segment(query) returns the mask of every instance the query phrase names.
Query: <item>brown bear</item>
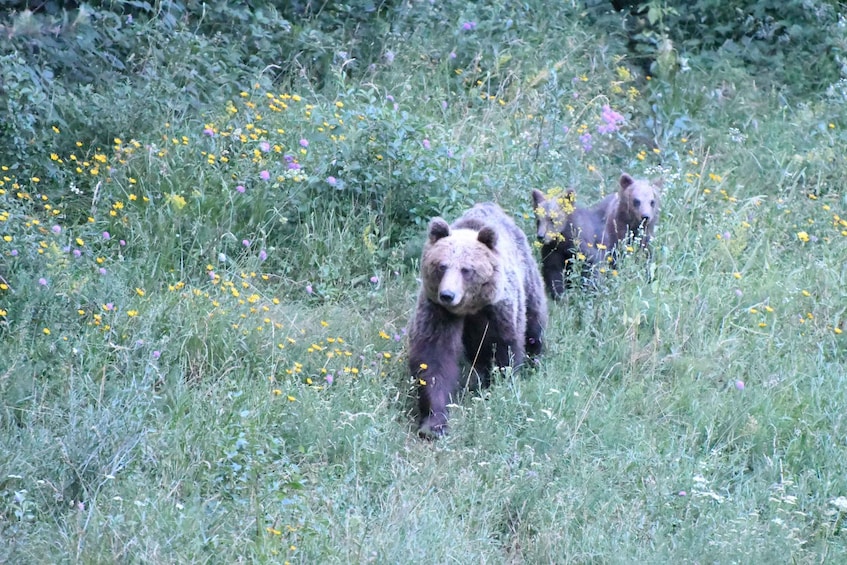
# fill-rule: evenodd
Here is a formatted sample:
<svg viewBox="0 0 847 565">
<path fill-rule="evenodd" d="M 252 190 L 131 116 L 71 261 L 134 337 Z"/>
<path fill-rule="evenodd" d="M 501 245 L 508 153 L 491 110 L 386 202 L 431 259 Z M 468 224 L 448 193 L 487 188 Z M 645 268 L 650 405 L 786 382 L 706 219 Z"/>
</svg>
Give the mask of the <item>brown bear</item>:
<svg viewBox="0 0 847 565">
<path fill-rule="evenodd" d="M 564 196 L 546 196 L 536 188 L 532 193 L 537 229 L 537 237 L 541 245 L 542 273 L 547 293 L 553 298 L 559 298 L 563 295 L 568 278 L 566 276 L 576 259 L 584 260 L 583 276 L 589 277 L 593 265 L 601 263 L 605 255 L 602 243 L 606 220 L 606 214 L 618 194 L 611 194 L 590 208 L 578 208 L 574 207 L 575 193 L 571 188 Z"/>
<path fill-rule="evenodd" d="M 606 261 L 614 266 L 621 243 L 639 237 L 641 247 L 649 251 L 648 245 L 652 237 L 658 213 L 660 179 L 654 183 L 644 180 L 636 180 L 624 172 L 619 181 L 619 190 L 589 208 L 573 208 L 574 195 L 572 190 L 568 191 L 566 200 L 548 197 L 538 190 L 533 190 L 532 195 L 537 224 L 537 236 L 542 245 L 542 270 L 548 295 L 555 298 L 562 297 L 566 284 L 566 275 L 577 258 L 584 261 L 583 278 L 591 280 L 596 267 Z"/>
<path fill-rule="evenodd" d="M 437 437 L 447 432 L 447 405 L 458 391 L 461 377 L 460 362 L 463 354 L 472 367 L 472 373 L 483 388 L 489 385 L 491 366 L 519 368 L 527 356 L 541 353 L 548 312 L 541 277 L 526 236 L 496 203 L 481 203 L 467 211 L 451 225 L 439 216 L 431 220 L 421 260 L 421 286 L 415 312 L 409 325 L 409 368 L 418 386 L 420 419 L 419 434 L 424 437 Z"/>
</svg>

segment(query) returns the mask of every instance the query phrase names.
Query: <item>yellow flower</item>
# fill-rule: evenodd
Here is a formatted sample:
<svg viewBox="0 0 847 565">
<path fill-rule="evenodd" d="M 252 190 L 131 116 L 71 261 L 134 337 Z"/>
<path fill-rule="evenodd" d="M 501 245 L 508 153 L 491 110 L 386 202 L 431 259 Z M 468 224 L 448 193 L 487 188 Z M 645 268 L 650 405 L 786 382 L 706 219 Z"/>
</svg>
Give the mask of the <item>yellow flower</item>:
<svg viewBox="0 0 847 565">
<path fill-rule="evenodd" d="M 808 297 L 812 295 L 811 294 L 808 290 L 804 289 L 801 292 L 801 293 L 804 297 Z"/>
<path fill-rule="evenodd" d="M 798 231 L 796 235 L 799 240 L 804 243 L 808 242 L 810 238 L 809 237 L 808 233 L 804 231 Z"/>
<path fill-rule="evenodd" d="M 419 366 L 421 370 L 426 370 L 428 367 L 429 366 L 425 363 L 421 363 Z"/>
<path fill-rule="evenodd" d="M 127 312 L 127 316 L 131 317 L 135 317 L 138 315 L 138 311 L 136 310 L 128 310 Z"/>
<path fill-rule="evenodd" d="M 833 331 L 837 334 L 841 334 L 842 332 L 841 328 L 837 327 L 835 327 Z"/>
<path fill-rule="evenodd" d="M 50 329 L 48 328 L 44 328 L 42 331 L 44 334 L 45 335 L 49 336 L 51 333 Z"/>
<path fill-rule="evenodd" d="M 741 279 L 742 277 L 741 273 L 739 272 L 734 272 L 733 275 L 736 279 Z"/>
</svg>

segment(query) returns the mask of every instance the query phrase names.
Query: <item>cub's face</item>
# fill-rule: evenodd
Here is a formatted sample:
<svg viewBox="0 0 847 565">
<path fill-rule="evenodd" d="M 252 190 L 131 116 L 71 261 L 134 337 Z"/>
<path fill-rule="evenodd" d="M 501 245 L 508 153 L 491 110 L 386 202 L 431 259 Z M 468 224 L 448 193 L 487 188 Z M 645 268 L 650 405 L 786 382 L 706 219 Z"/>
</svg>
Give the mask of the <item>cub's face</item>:
<svg viewBox="0 0 847 565">
<path fill-rule="evenodd" d="M 430 238 L 424 250 L 422 261 L 422 280 L 427 298 L 432 302 L 441 306 L 456 315 L 466 315 L 475 313 L 495 300 L 498 288 L 497 281 L 499 274 L 499 260 L 496 250 L 496 233 L 488 227 L 479 231 L 466 229 L 456 229 L 451 231 L 444 220 L 434 219 L 430 227 Z"/>
<path fill-rule="evenodd" d="M 621 189 L 620 193 L 621 205 L 625 207 L 629 223 L 633 226 L 646 226 L 654 224 L 658 213 L 659 199 L 658 185 L 662 183 L 658 180 L 655 185 L 645 180 L 636 180 L 624 173 L 620 180 Z"/>
<path fill-rule="evenodd" d="M 547 196 L 535 188 L 532 193 L 534 213 L 536 218 L 537 239 L 544 244 L 563 241 L 564 239 L 563 233 L 568 215 L 572 213 L 574 209 L 575 194 L 573 189 L 561 194 L 561 192 Z"/>
</svg>

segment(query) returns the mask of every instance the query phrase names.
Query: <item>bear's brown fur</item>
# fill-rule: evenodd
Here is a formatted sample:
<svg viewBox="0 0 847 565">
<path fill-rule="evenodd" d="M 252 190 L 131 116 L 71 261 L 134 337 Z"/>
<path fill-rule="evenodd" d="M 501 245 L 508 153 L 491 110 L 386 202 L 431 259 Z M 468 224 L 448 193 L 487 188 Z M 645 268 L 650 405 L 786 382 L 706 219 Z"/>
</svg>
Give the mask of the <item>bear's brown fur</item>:
<svg viewBox="0 0 847 565">
<path fill-rule="evenodd" d="M 541 353 L 547 320 L 547 306 L 540 275 L 526 236 L 495 203 L 482 203 L 473 207 L 451 225 L 438 216 L 431 220 L 421 262 L 421 286 L 415 311 L 409 326 L 409 368 L 418 385 L 420 418 L 419 434 L 429 437 L 440 436 L 447 431 L 447 405 L 458 390 L 461 376 L 459 364 L 463 354 L 472 366 L 481 386 L 489 386 L 491 366 L 518 368 L 527 356 Z"/>
<path fill-rule="evenodd" d="M 568 191 L 565 199 L 548 197 L 538 190 L 533 190 L 532 195 L 537 224 L 537 236 L 542 245 L 542 271 L 547 291 L 551 297 L 558 298 L 564 293 L 567 280 L 566 276 L 576 258 L 583 259 L 585 268 L 582 275 L 590 280 L 597 265 L 607 262 L 614 265 L 621 243 L 639 237 L 641 247 L 647 251 L 658 215 L 660 179 L 654 183 L 644 180 L 636 180 L 624 172 L 619 181 L 619 191 L 607 196 L 590 208 L 573 207 L 574 194 L 572 190 Z"/>
</svg>

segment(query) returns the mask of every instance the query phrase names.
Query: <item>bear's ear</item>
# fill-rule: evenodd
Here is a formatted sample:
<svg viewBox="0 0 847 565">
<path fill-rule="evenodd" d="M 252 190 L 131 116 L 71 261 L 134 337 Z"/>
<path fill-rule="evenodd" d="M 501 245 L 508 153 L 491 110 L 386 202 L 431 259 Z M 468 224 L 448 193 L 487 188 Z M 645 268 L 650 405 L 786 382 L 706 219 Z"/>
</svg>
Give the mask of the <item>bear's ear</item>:
<svg viewBox="0 0 847 565">
<path fill-rule="evenodd" d="M 532 197 L 534 208 L 536 208 L 547 199 L 541 191 L 537 189 L 532 189 Z"/>
<path fill-rule="evenodd" d="M 663 188 L 664 181 L 663 177 L 658 177 L 660 178 L 652 179 L 651 183 L 655 189 L 657 194 L 659 194 Z"/>
<path fill-rule="evenodd" d="M 621 191 L 625 190 L 635 182 L 633 178 L 627 173 L 623 173 L 619 181 Z"/>
<path fill-rule="evenodd" d="M 497 242 L 497 232 L 493 228 L 486 226 L 481 229 L 478 233 L 478 240 L 485 245 L 490 249 L 494 250 Z"/>
<path fill-rule="evenodd" d="M 450 235 L 450 230 L 449 226 L 445 220 L 439 217 L 435 217 L 430 221 L 429 228 L 429 242 L 434 243 L 439 240 Z"/>
</svg>

